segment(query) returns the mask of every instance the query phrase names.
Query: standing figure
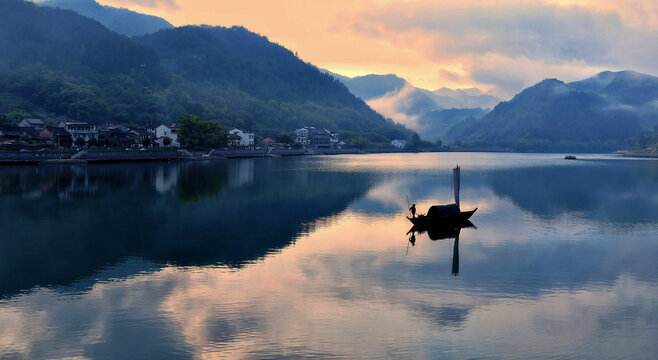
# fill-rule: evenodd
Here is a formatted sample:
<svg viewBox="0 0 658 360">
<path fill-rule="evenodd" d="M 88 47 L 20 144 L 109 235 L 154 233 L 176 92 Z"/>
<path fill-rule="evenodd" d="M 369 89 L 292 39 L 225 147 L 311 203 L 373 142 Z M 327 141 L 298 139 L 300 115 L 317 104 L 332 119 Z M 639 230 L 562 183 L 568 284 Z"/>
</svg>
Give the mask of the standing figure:
<svg viewBox="0 0 658 360">
<path fill-rule="evenodd" d="M 411 213 L 413 218 L 415 218 L 416 214 L 416 204 L 412 204 L 412 205 L 409 209 L 409 210 Z"/>
</svg>

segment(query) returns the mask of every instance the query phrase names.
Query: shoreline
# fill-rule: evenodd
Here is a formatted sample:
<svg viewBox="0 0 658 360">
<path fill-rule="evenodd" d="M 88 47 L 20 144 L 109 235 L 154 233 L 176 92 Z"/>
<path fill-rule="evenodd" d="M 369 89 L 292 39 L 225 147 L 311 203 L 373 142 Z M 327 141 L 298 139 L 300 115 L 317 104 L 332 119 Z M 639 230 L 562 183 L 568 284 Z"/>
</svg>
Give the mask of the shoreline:
<svg viewBox="0 0 658 360">
<path fill-rule="evenodd" d="M 192 154 L 186 150 L 177 150 L 149 151 L 109 151 L 51 152 L 47 153 L 17 152 L 0 153 L 0 166 L 53 165 L 73 164 L 78 165 L 105 163 L 138 162 L 173 161 L 215 161 L 242 158 L 266 158 L 298 156 L 338 155 L 353 154 L 416 153 L 445 152 L 500 152 L 509 153 L 509 151 L 491 151 L 460 149 L 460 151 L 439 149 L 420 149 L 415 151 L 407 150 L 383 149 L 326 149 L 312 150 L 308 149 L 298 150 L 279 149 L 270 151 L 266 150 L 212 150 L 206 154 Z M 658 158 L 658 153 L 625 153 L 623 157 L 646 158 Z"/>
</svg>

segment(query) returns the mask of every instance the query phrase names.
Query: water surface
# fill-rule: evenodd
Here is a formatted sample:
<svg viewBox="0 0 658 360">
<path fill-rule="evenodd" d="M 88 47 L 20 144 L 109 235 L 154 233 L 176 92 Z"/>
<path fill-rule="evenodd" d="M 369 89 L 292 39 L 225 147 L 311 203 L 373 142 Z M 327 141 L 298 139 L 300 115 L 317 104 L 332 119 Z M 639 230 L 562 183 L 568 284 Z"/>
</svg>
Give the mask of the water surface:
<svg viewBox="0 0 658 360">
<path fill-rule="evenodd" d="M 179 359 L 236 358 L 520 358 L 652 358 L 658 350 L 658 161 L 592 155 L 570 162 L 557 155 L 435 153 L 431 154 L 390 154 L 234 160 L 206 162 L 0 168 L 0 358 Z M 452 168 L 456 163 L 462 166 L 462 209 L 479 208 L 472 220 L 476 227 L 460 229 L 459 238 L 431 239 L 428 233 L 417 234 L 414 246 L 408 242 L 407 197 L 423 213 L 431 204 L 452 202 Z"/>
</svg>

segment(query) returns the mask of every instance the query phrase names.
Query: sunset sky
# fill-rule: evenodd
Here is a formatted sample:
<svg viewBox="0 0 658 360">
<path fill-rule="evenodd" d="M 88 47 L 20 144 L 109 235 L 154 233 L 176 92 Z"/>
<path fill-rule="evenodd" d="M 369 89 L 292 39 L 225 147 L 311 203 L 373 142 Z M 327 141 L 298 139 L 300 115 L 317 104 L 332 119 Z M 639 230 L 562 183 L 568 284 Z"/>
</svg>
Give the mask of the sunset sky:
<svg viewBox="0 0 658 360">
<path fill-rule="evenodd" d="M 228 26 L 241 25 L 297 52 L 301 58 L 318 66 L 347 76 L 393 73 L 405 78 L 415 85 L 432 90 L 441 87 L 477 87 L 507 97 L 544 78 L 555 77 L 565 81 L 578 80 L 604 70 L 632 69 L 658 76 L 658 3 L 654 0 L 599 0 L 511 1 L 346 0 L 98 0 L 102 4 L 126 8 L 163 17 L 175 25 L 204 24 Z"/>
</svg>

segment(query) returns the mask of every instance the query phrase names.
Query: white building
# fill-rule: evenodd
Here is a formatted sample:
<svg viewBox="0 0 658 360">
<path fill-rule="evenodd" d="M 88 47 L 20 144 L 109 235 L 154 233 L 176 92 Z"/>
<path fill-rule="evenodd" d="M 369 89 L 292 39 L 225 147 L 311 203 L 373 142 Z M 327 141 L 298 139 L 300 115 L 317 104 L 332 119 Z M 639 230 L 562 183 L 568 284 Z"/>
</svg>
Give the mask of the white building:
<svg viewBox="0 0 658 360">
<path fill-rule="evenodd" d="M 247 147 L 254 146 L 255 140 L 255 135 L 252 133 L 248 133 L 236 128 L 228 132 L 230 136 L 229 135 L 230 142 L 229 146 L 242 147 Z"/>
<path fill-rule="evenodd" d="M 339 139 L 338 134 L 332 132 L 326 129 L 317 129 L 313 127 L 307 127 L 295 130 L 295 142 L 301 144 L 305 148 L 340 148 L 342 142 Z"/>
<path fill-rule="evenodd" d="M 178 129 L 177 125 L 174 123 L 169 125 L 163 124 L 155 128 L 155 142 L 161 147 L 169 146 L 170 147 L 180 147 L 180 143 L 178 141 L 178 134 L 177 136 Z M 164 144 L 164 138 L 169 138 L 172 142 L 168 145 Z"/>
<path fill-rule="evenodd" d="M 406 140 L 398 139 L 394 140 L 391 143 L 393 146 L 399 149 L 404 149 L 406 146 Z"/>
<path fill-rule="evenodd" d="M 63 121 L 59 123 L 59 127 L 63 128 L 71 134 L 72 139 L 73 143 L 79 138 L 83 138 L 86 143 L 92 138 L 98 139 L 98 131 L 95 125 L 91 125 L 85 122 L 65 122 Z"/>
</svg>

